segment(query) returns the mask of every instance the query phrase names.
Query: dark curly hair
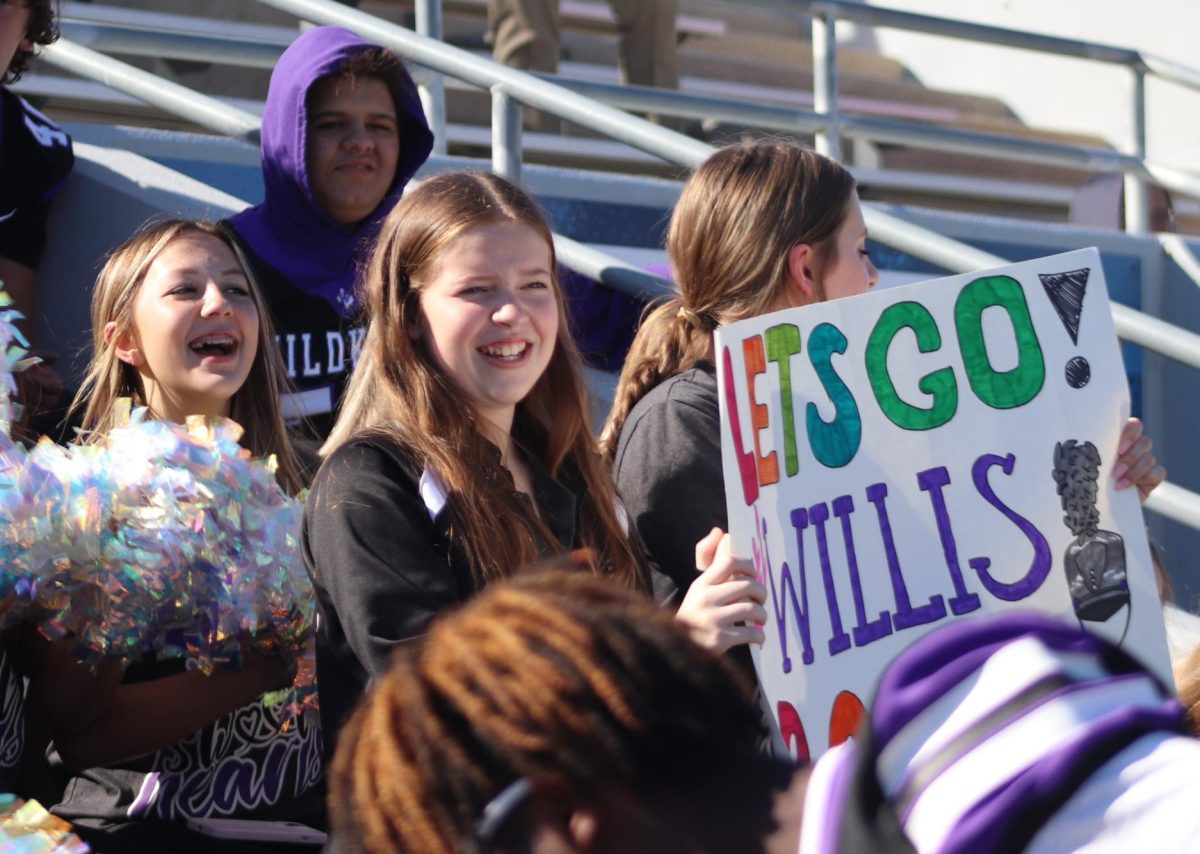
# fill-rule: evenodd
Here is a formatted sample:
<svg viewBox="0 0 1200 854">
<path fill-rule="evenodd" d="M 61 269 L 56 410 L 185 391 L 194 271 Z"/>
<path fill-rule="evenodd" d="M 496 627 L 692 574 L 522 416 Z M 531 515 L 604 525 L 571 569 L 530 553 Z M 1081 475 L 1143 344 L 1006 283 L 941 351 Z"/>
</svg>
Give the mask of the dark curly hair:
<svg viewBox="0 0 1200 854">
<path fill-rule="evenodd" d="M 57 9 L 58 0 L 24 0 L 30 11 L 25 37 L 35 45 L 48 45 L 57 40 L 59 36 Z M 26 70 L 29 62 L 34 54 L 32 50 L 18 49 L 5 71 L 1 83 L 10 84 L 19 80 Z M 11 0 L 20 4 L 23 0 Z"/>
<path fill-rule="evenodd" d="M 673 617 L 646 597 L 560 560 L 557 568 L 526 572 L 494 584 L 453 613 L 440 617 L 421 644 L 397 648 L 390 671 L 381 678 L 338 737 L 336 754 L 328 772 L 331 817 L 339 835 L 363 854 L 410 852 L 453 854 L 467 848 L 486 803 L 519 778 L 584 799 L 612 785 L 644 803 L 654 793 L 685 791 L 699 779 L 717 778 L 738 759 L 755 753 L 758 722 L 751 694 L 730 661 L 697 646 Z"/>
</svg>

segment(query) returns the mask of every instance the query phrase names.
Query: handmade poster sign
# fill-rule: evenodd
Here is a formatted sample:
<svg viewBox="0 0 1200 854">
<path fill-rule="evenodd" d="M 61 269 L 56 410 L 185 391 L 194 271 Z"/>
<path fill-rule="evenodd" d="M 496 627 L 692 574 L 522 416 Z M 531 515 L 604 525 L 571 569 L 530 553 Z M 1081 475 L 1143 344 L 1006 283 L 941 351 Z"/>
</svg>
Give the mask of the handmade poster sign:
<svg viewBox="0 0 1200 854">
<path fill-rule="evenodd" d="M 851 734 L 883 668 L 903 647 L 950 621 L 1013 608 L 1037 609 L 1077 623 L 1117 642 L 1165 679 L 1170 679 L 1165 633 L 1136 489 L 1116 492 L 1112 472 L 1121 430 L 1129 414 L 1129 395 L 1098 252 L 1090 249 L 754 318 L 719 330 L 716 337 L 721 393 L 723 459 L 730 528 L 737 553 L 752 556 L 760 579 L 768 588 L 766 642 L 755 654 L 759 677 L 783 741 L 794 755 L 814 757 Z"/>
</svg>

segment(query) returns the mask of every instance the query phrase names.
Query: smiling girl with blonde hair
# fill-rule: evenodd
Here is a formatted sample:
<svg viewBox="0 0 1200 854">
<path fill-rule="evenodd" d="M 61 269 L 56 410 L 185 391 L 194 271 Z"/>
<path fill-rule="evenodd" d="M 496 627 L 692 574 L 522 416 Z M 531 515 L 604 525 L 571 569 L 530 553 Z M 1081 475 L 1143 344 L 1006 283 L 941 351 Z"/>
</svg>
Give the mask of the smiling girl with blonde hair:
<svg viewBox="0 0 1200 854">
<path fill-rule="evenodd" d="M 153 416 L 181 421 L 189 414 L 227 415 L 244 429 L 242 442 L 256 457 L 275 456 L 279 464 L 280 483 L 294 494 L 304 486 L 304 479 L 280 412 L 279 399 L 287 383 L 274 340 L 270 317 L 246 271 L 247 267 L 235 242 L 224 227 L 200 220 L 169 219 L 150 223 L 111 253 L 96 282 L 91 303 L 92 357 L 71 409 L 81 411 L 85 442 L 89 436 L 103 437 L 113 425 L 115 401 L 128 397 L 134 405 L 148 406 Z M 236 342 L 252 355 L 244 380 L 229 393 L 218 392 L 213 400 L 214 412 L 203 412 L 194 407 L 182 413 L 170 389 L 155 381 L 155 370 L 138 347 L 137 313 L 140 300 L 145 303 L 144 285 L 157 260 L 174 245 L 197 240 L 223 247 L 235 261 L 227 271 L 239 298 L 247 303 L 256 319 L 252 340 Z M 179 292 L 189 286 L 187 281 L 164 281 L 160 300 L 165 306 L 170 289 L 178 292 L 174 302 L 183 306 L 198 296 Z"/>
<path fill-rule="evenodd" d="M 181 659 L 159 660 L 150 652 L 127 664 L 108 657 L 92 672 L 75 661 L 67 643 L 45 644 L 32 684 L 32 698 L 42 711 L 71 780 L 54 812 L 72 820 L 101 850 L 110 833 L 156 846 L 179 842 L 186 831 L 182 820 L 214 817 L 303 818 L 320 799 L 313 786 L 321 779 L 316 721 L 299 720 L 284 732 L 285 706 L 263 696 L 288 684 L 290 663 L 243 644 L 238 669 L 189 670 Z M 279 485 L 293 493 L 305 486 L 279 413 L 279 392 L 285 384 L 268 315 L 232 239 L 222 227 L 205 222 L 172 219 L 148 224 L 110 255 L 96 282 L 92 303 L 94 355 L 74 406 L 83 410 L 84 442 L 100 442 L 128 416 L 122 397 L 147 408 L 149 418 L 181 423 L 193 416 L 235 419 L 244 428 L 242 443 L 254 457 L 275 456 Z"/>
</svg>

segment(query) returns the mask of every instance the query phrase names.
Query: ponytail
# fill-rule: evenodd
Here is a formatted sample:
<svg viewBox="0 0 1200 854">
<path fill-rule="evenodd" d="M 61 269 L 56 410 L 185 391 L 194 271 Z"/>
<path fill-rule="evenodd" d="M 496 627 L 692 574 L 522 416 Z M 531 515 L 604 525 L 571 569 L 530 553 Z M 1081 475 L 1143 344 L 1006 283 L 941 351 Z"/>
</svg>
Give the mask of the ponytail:
<svg viewBox="0 0 1200 854">
<path fill-rule="evenodd" d="M 615 457 L 617 443 L 625 422 L 634 406 L 651 390 L 666 379 L 688 368 L 698 361 L 711 358 L 713 333 L 717 324 L 709 314 L 698 312 L 684 305 L 680 297 L 676 296 L 648 309 L 622 368 L 612 408 L 600 438 L 602 451 L 610 461 Z"/>
</svg>

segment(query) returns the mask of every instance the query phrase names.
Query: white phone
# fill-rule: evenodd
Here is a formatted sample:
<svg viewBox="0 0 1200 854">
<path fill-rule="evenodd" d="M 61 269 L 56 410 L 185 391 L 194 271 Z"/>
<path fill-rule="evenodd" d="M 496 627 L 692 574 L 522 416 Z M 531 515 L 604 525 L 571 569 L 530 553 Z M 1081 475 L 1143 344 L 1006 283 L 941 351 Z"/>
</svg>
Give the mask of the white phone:
<svg viewBox="0 0 1200 854">
<path fill-rule="evenodd" d="M 216 818 L 189 818 L 186 823 L 190 829 L 213 838 L 249 841 L 260 841 L 299 844 L 325 844 L 327 834 L 314 828 L 295 822 Z"/>
</svg>

